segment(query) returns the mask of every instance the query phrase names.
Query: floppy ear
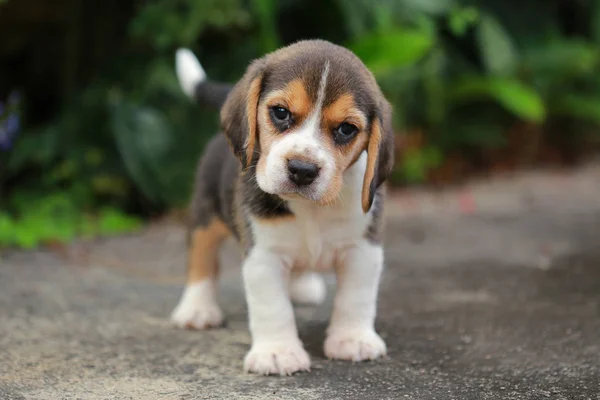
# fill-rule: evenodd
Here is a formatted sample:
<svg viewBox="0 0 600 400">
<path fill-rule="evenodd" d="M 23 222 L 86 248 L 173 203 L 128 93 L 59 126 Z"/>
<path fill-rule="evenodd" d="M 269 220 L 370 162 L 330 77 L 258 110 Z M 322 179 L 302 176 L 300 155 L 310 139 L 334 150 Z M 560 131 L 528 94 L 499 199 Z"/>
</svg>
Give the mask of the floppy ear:
<svg viewBox="0 0 600 400">
<path fill-rule="evenodd" d="M 221 109 L 220 115 L 221 125 L 225 134 L 234 153 L 241 162 L 243 167 L 248 167 L 253 159 L 254 152 L 258 142 L 257 110 L 259 98 L 261 93 L 264 65 L 264 60 L 260 59 L 253 62 L 248 68 L 241 80 L 233 87 Z"/>
<path fill-rule="evenodd" d="M 392 112 L 390 104 L 382 98 L 379 105 L 379 109 L 372 121 L 370 135 L 367 150 L 367 166 L 364 178 L 362 192 L 362 207 L 365 214 L 370 210 L 377 188 L 388 178 L 392 171 L 394 164 L 395 147 L 394 142 L 394 134 L 392 124 Z"/>
</svg>

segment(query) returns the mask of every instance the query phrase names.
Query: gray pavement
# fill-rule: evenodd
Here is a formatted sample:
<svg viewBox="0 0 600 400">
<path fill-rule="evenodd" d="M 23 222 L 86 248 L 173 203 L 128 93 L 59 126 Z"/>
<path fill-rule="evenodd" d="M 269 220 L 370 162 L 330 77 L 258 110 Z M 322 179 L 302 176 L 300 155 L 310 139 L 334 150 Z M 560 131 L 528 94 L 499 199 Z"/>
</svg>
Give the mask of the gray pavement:
<svg viewBox="0 0 600 400">
<path fill-rule="evenodd" d="M 313 360 L 313 371 L 288 377 L 259 377 L 242 373 L 242 360 L 250 344 L 236 248 L 229 242 L 223 252 L 224 267 L 221 302 L 228 319 L 226 328 L 205 332 L 183 331 L 171 327 L 167 318 L 180 293 L 184 270 L 183 231 L 177 224 L 160 223 L 137 235 L 76 244 L 63 253 L 45 251 L 4 253 L 0 262 L 0 399 L 551 399 L 600 399 L 600 169 L 597 165 L 567 174 L 529 174 L 438 193 L 419 191 L 396 194 L 390 199 L 387 247 L 387 265 L 381 287 L 377 328 L 388 344 L 389 356 L 383 360 L 355 364 L 325 360 L 321 347 L 335 283 L 330 276 L 329 303 L 320 307 L 297 307 L 299 332 Z M 459 213 L 466 194 L 471 195 L 475 206 L 469 214 Z"/>
</svg>

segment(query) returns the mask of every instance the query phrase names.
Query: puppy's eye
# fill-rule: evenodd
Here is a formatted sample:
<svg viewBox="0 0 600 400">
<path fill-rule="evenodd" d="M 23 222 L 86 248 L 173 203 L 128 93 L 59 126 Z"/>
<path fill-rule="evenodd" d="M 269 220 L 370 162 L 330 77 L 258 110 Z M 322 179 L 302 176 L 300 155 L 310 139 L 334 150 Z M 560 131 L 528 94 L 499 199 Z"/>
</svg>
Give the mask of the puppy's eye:
<svg viewBox="0 0 600 400">
<path fill-rule="evenodd" d="M 271 113 L 274 118 L 279 121 L 288 121 L 291 117 L 291 112 L 285 108 L 283 107 L 276 106 L 271 108 Z"/>
<path fill-rule="evenodd" d="M 334 140 L 339 144 L 346 144 L 358 133 L 359 129 L 354 125 L 349 123 L 343 122 L 334 132 Z"/>
</svg>

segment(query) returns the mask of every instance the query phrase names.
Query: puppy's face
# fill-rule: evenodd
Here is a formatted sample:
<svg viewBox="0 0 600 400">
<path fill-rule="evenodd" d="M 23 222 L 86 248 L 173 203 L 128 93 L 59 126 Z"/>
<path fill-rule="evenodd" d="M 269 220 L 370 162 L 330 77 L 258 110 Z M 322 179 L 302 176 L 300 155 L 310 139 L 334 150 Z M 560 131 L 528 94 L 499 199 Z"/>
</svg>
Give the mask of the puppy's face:
<svg viewBox="0 0 600 400">
<path fill-rule="evenodd" d="M 356 56 L 345 49 L 323 41 L 305 41 L 286 47 L 254 63 L 229 97 L 222 110 L 222 123 L 234 149 L 246 165 L 256 163 L 256 180 L 262 190 L 286 199 L 303 198 L 325 205 L 336 200 L 342 188 L 344 171 L 352 165 L 365 149 L 369 154 L 363 190 L 363 208 L 367 211 L 370 207 L 374 190 L 385 179 L 393 163 L 391 148 L 393 143 L 389 107 L 372 76 Z M 242 120 L 235 121 L 240 115 Z"/>
<path fill-rule="evenodd" d="M 324 204 L 329 203 L 336 199 L 341 189 L 343 172 L 351 165 L 365 148 L 367 141 L 368 111 L 358 105 L 353 90 L 337 87 L 327 80 L 333 72 L 330 61 L 323 60 L 322 64 L 311 66 L 304 64 L 305 70 L 298 74 L 291 74 L 286 70 L 274 72 L 271 79 L 280 78 L 261 97 L 258 107 L 258 132 L 260 151 L 256 172 L 258 184 L 262 190 L 285 198 L 299 196 Z"/>
</svg>

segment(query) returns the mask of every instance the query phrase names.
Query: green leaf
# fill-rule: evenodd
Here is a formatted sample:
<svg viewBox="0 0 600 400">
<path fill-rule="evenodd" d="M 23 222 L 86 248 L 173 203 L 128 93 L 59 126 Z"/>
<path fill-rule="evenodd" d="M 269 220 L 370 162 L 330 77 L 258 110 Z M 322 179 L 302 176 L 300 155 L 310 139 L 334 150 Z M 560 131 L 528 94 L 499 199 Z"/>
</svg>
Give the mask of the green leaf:
<svg viewBox="0 0 600 400">
<path fill-rule="evenodd" d="M 191 46 L 204 29 L 210 26 L 222 29 L 247 25 L 249 18 L 243 3 L 239 0 L 222 0 L 182 1 L 156 0 L 149 2 L 145 2 L 136 13 L 135 17 L 130 24 L 130 34 L 139 39 L 148 41 L 160 50 L 166 50 L 176 45 Z"/>
<path fill-rule="evenodd" d="M 456 118 L 444 126 L 444 136 L 437 141 L 445 148 L 464 148 L 465 146 L 481 148 L 499 148 L 506 145 L 507 139 L 505 126 L 496 119 L 479 114 L 476 118 Z"/>
<path fill-rule="evenodd" d="M 129 174 L 138 187 L 150 200 L 157 201 L 161 199 L 162 184 L 160 166 L 156 161 L 162 159 L 171 147 L 173 135 L 169 124 L 164 116 L 155 109 L 136 105 L 115 99 L 111 105 L 112 131 L 124 163 Z"/>
<path fill-rule="evenodd" d="M 517 51 L 509 34 L 495 18 L 489 15 L 484 15 L 480 21 L 477 32 L 477 40 L 484 64 L 489 72 L 493 74 L 505 76 L 513 74 L 517 65 L 518 57 Z"/>
<path fill-rule="evenodd" d="M 14 237 L 14 233 L 16 228 L 13 220 L 9 214 L 0 212 L 0 247 L 10 246 L 13 245 Z"/>
<path fill-rule="evenodd" d="M 39 245 L 39 239 L 34 231 L 25 226 L 17 224 L 15 231 L 15 237 L 14 241 L 16 245 L 25 249 L 33 249 Z"/>
<path fill-rule="evenodd" d="M 452 6 L 456 3 L 454 0 L 401 0 L 402 6 L 405 9 L 410 9 L 427 14 L 434 15 L 442 15 L 450 10 Z"/>
<path fill-rule="evenodd" d="M 86 214 L 84 210 L 78 206 L 72 195 L 72 190 L 62 192 L 57 192 L 43 195 L 27 192 L 23 192 L 17 197 L 24 203 L 17 217 L 0 212 L 0 247 L 14 246 L 29 249 L 49 241 L 69 242 L 79 235 L 90 237 L 100 234 L 109 235 L 131 232 L 141 227 L 141 221 L 116 209 L 108 208 L 104 209 L 96 216 Z"/>
<path fill-rule="evenodd" d="M 536 45 L 526 48 L 523 53 L 522 62 L 524 68 L 534 76 L 538 76 L 542 74 L 548 74 L 552 80 L 556 81 L 561 78 L 569 76 L 577 76 L 596 73 L 597 67 L 600 61 L 600 52 L 598 45 L 579 39 L 564 39 L 548 41 L 542 45 Z"/>
<path fill-rule="evenodd" d="M 574 118 L 591 122 L 597 125 L 600 125 L 600 97 L 596 96 L 588 96 L 573 94 L 569 94 L 557 100 L 557 104 L 553 106 L 552 110 L 555 114 Z"/>
<path fill-rule="evenodd" d="M 395 30 L 383 33 L 374 33 L 363 37 L 349 46 L 354 53 L 360 58 L 375 75 L 384 74 L 394 69 L 411 65 L 420 60 L 432 47 L 434 43 L 434 38 L 430 35 L 422 31 L 416 30 L 409 30 L 395 29 Z"/>
<path fill-rule="evenodd" d="M 277 22 L 276 15 L 278 3 L 274 0 L 252 0 L 251 4 L 254 11 L 257 15 L 260 28 L 259 33 L 260 41 L 263 53 L 271 52 L 279 47 L 279 36 L 277 28 Z"/>
<path fill-rule="evenodd" d="M 101 211 L 98 220 L 98 229 L 101 234 L 114 234 L 132 232 L 139 228 L 141 224 L 139 220 L 133 217 L 131 217 L 118 210 L 108 208 Z"/>
<path fill-rule="evenodd" d="M 430 169 L 434 168 L 440 165 L 443 160 L 443 156 L 441 152 L 438 148 L 429 146 L 424 148 L 408 151 L 403 155 L 401 168 L 404 175 L 408 182 L 417 183 L 422 182 L 426 179 L 427 173 Z"/>
<path fill-rule="evenodd" d="M 479 20 L 479 12 L 477 8 L 470 6 L 472 7 L 456 7 L 452 8 L 448 17 L 448 24 L 451 31 L 454 35 L 461 37 L 466 33 L 469 28 Z"/>
<path fill-rule="evenodd" d="M 445 55 L 441 49 L 436 48 L 427 57 L 423 64 L 423 69 L 421 72 L 423 79 L 423 85 L 424 93 L 427 98 L 427 104 L 426 108 L 427 120 L 431 127 L 438 127 L 444 121 L 446 110 L 446 105 L 444 102 L 444 94 L 445 84 L 443 80 L 443 69 L 445 61 Z"/>
<path fill-rule="evenodd" d="M 482 98 L 490 98 L 496 101 L 506 109 L 511 112 L 516 116 L 524 120 L 537 123 L 543 122 L 546 116 L 546 111 L 543 100 L 533 88 L 529 87 L 514 79 L 506 78 L 480 77 L 470 77 L 450 86 L 447 92 L 449 104 L 475 100 Z"/>
<path fill-rule="evenodd" d="M 59 139 L 61 126 L 60 123 L 54 123 L 38 131 L 26 132 L 19 137 L 14 148 L 9 154 L 8 171 L 14 173 L 30 164 L 34 163 L 44 167 L 56 158 L 60 152 L 60 143 Z"/>
</svg>

